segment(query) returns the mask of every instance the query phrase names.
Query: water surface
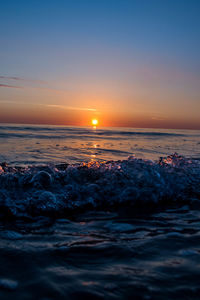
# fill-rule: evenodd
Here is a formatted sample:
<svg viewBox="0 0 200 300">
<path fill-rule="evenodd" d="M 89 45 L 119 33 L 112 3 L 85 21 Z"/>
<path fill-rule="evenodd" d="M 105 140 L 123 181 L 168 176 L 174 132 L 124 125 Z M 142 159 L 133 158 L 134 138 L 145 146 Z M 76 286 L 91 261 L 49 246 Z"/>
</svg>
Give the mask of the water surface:
<svg viewBox="0 0 200 300">
<path fill-rule="evenodd" d="M 200 131 L 184 130 L 145 129 L 125 128 L 95 128 L 91 127 L 85 128 L 84 127 L 54 126 L 14 125 L 5 124 L 0 126 L 0 161 L 5 161 L 12 164 L 17 165 L 38 164 L 42 163 L 63 162 L 73 163 L 93 160 L 98 161 L 102 161 L 124 159 L 131 155 L 142 158 L 153 159 L 157 159 L 161 156 L 165 156 L 177 152 L 185 156 L 200 157 Z"/>
<path fill-rule="evenodd" d="M 199 279 L 200 273 L 200 131 L 172 130 L 105 128 L 89 128 L 50 126 L 10 125 L 5 124 L 0 127 L 0 299 L 38 299 L 42 300 L 75 299 L 159 299 L 200 299 Z"/>
</svg>

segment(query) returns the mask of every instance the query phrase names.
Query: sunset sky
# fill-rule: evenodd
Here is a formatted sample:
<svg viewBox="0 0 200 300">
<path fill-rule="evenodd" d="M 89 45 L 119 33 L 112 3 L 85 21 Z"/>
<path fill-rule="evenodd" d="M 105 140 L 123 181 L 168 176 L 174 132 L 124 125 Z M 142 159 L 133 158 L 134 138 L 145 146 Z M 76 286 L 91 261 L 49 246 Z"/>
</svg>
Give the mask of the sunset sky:
<svg viewBox="0 0 200 300">
<path fill-rule="evenodd" d="M 62 0 L 37 0 L 21 1 L 11 0 L 1 2 L 0 15 L 0 122 L 7 123 L 55 124 L 64 125 L 90 125 L 92 117 L 98 119 L 100 126 L 114 126 L 200 129 L 200 0 Z"/>
</svg>

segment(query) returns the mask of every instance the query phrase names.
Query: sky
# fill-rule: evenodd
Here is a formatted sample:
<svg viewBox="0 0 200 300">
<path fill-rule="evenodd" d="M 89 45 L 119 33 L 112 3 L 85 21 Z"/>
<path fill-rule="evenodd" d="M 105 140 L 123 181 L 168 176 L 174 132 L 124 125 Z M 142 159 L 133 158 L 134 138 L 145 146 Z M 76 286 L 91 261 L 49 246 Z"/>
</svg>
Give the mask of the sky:
<svg viewBox="0 0 200 300">
<path fill-rule="evenodd" d="M 51 124 L 87 126 L 91 124 L 91 119 L 98 118 L 100 126 L 200 129 L 200 0 L 61 0 L 1 1 L 0 18 L 0 122 L 7 123 Z"/>
</svg>

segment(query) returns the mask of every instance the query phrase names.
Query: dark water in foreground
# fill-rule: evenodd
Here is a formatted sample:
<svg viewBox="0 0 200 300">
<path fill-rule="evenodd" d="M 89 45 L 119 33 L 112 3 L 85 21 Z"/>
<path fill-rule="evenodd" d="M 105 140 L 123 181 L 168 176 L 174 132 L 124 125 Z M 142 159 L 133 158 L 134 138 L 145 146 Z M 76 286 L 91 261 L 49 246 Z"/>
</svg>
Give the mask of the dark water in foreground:
<svg viewBox="0 0 200 300">
<path fill-rule="evenodd" d="M 199 299 L 200 295 L 199 279 L 200 275 L 200 213 L 196 210 L 189 210 L 189 207 L 185 206 L 175 209 L 168 209 L 152 214 L 127 217 L 108 212 L 88 213 L 78 216 L 72 221 L 65 219 L 59 219 L 55 221 L 45 217 L 40 217 L 29 223 L 20 220 L 8 223 L 1 223 L 0 266 L 0 299 L 113 299 Z M 13 280 L 6 282 L 2 283 L 2 279 Z"/>
<path fill-rule="evenodd" d="M 200 299 L 200 289 L 199 285 L 200 271 L 200 137 L 199 132 L 179 131 L 140 130 L 116 129 L 97 130 L 74 128 L 64 128 L 13 126 L 3 125 L 0 132 L 0 299 L 37 299 L 41 300 L 70 299 Z M 182 156 L 177 154 L 169 155 L 175 151 L 181 152 Z"/>
</svg>

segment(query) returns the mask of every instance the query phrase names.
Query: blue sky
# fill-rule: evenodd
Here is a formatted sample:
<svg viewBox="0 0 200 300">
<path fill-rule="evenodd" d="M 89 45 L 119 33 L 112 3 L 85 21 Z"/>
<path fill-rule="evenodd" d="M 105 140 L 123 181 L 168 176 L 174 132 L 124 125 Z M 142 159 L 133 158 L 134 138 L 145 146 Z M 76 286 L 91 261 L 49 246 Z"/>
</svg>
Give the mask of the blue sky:
<svg viewBox="0 0 200 300">
<path fill-rule="evenodd" d="M 199 89 L 200 77 L 200 1 L 194 0 L 168 0 L 164 1 L 154 0 L 130 1 L 126 0 L 60 1 L 11 1 L 2 1 L 0 15 L 0 108 L 5 109 L 10 121 L 9 112 L 13 106 L 5 107 L 5 102 L 17 104 L 24 103 L 32 105 L 32 103 L 71 106 L 96 108 L 103 115 L 107 115 L 115 124 L 120 117 L 120 112 L 124 112 L 119 123 L 123 125 L 126 113 L 131 126 L 131 120 L 149 120 L 149 126 L 162 126 L 161 118 L 167 124 L 185 124 L 185 127 L 199 127 L 197 110 L 200 109 Z M 16 77 L 24 80 L 15 80 L 9 77 Z M 18 91 L 11 86 L 19 86 Z M 184 106 L 180 113 L 180 105 Z"/>
</svg>

